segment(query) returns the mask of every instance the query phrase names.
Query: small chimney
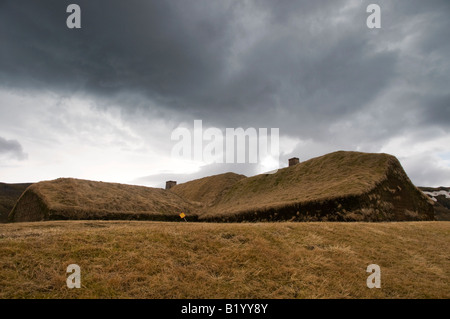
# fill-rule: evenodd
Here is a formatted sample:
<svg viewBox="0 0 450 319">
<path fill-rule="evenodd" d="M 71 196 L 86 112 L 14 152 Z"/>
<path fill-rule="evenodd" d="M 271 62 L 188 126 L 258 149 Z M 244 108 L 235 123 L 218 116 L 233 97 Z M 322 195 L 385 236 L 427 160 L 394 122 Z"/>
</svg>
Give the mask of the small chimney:
<svg viewBox="0 0 450 319">
<path fill-rule="evenodd" d="M 293 166 L 297 164 L 299 164 L 299 158 L 295 157 L 291 158 L 289 160 L 289 167 Z"/>
<path fill-rule="evenodd" d="M 165 189 L 167 190 L 171 188 L 177 184 L 177 182 L 175 181 L 166 181 L 166 187 Z"/>
</svg>

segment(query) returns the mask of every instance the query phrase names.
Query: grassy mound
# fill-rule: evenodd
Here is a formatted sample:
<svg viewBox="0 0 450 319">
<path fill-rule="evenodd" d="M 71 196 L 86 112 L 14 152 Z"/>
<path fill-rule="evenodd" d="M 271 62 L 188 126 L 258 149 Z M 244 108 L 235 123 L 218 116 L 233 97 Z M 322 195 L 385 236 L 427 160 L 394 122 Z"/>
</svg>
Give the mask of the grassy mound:
<svg viewBox="0 0 450 319">
<path fill-rule="evenodd" d="M 0 183 L 0 222 L 6 222 L 9 214 L 18 199 L 27 187 L 31 185 L 30 183 L 16 184 L 12 184 Z"/>
<path fill-rule="evenodd" d="M 64 219 L 130 219 L 153 220 L 172 220 L 179 219 L 178 214 L 183 211 L 189 213 L 191 206 L 176 194 L 160 189 L 112 183 L 98 182 L 68 178 L 63 178 L 52 181 L 48 181 L 32 184 L 22 195 L 10 213 L 9 220 L 14 221 L 30 221 Z"/>
<path fill-rule="evenodd" d="M 0 298 L 220 298 L 450 298 L 449 252 L 446 248 L 450 240 L 450 222 L 356 223 L 229 223 L 180 223 L 121 221 L 50 221 L 38 223 L 0 224 Z M 381 266 L 381 289 L 368 289 L 365 283 L 369 274 L 365 270 L 370 263 Z M 81 289 L 68 289 L 66 267 L 71 264 L 78 264 L 81 269 Z"/>
<path fill-rule="evenodd" d="M 178 214 L 182 211 L 186 213 L 190 221 L 230 222 L 245 221 L 277 221 L 281 220 L 300 221 L 383 221 L 434 220 L 433 202 L 412 184 L 396 158 L 386 154 L 372 154 L 340 151 L 309 160 L 294 166 L 282 169 L 274 174 L 263 174 L 251 177 L 230 173 L 207 177 L 178 185 L 168 190 L 119 184 L 96 182 L 72 179 L 62 179 L 34 184 L 24 192 L 9 216 L 11 221 L 29 221 L 55 219 L 124 219 L 179 220 Z"/>
<path fill-rule="evenodd" d="M 240 179 L 219 197 L 213 206 L 199 212 L 199 219 L 213 221 L 245 221 L 286 220 L 309 221 L 320 220 L 343 221 L 433 220 L 434 216 L 431 201 L 412 184 L 397 159 L 390 155 L 340 151 L 306 161 L 297 165 L 279 170 L 276 174 L 264 174 Z"/>
<path fill-rule="evenodd" d="M 203 207 L 208 208 L 215 205 L 220 198 L 235 184 L 239 181 L 246 178 L 244 175 L 234 174 L 236 173 L 229 173 L 221 174 L 207 177 L 195 180 L 185 183 L 177 185 L 170 189 L 170 191 L 175 193 L 184 198 Z"/>
</svg>

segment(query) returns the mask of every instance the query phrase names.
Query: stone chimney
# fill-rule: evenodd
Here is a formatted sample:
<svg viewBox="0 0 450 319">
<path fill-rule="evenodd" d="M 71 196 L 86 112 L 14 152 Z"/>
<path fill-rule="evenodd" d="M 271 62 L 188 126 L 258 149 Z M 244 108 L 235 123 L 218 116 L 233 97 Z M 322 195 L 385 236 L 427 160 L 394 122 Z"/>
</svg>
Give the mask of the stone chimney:
<svg viewBox="0 0 450 319">
<path fill-rule="evenodd" d="M 293 166 L 297 164 L 299 164 L 299 158 L 295 157 L 291 158 L 289 160 L 289 167 Z"/>
<path fill-rule="evenodd" d="M 175 181 L 166 181 L 166 187 L 165 189 L 167 190 L 171 188 L 177 184 L 177 182 Z"/>
</svg>

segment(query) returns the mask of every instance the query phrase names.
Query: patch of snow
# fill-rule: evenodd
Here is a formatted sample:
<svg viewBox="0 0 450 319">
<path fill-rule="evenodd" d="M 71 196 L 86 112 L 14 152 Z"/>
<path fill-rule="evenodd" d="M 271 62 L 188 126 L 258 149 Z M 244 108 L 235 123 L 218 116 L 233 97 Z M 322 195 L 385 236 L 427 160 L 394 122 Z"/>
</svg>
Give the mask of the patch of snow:
<svg viewBox="0 0 450 319">
<path fill-rule="evenodd" d="M 430 196 L 433 201 L 437 201 L 436 197 L 439 196 L 443 195 L 444 196 L 447 198 L 450 198 L 450 191 L 442 190 L 438 191 L 434 191 L 432 192 L 426 191 L 424 191 L 424 193 Z"/>
</svg>

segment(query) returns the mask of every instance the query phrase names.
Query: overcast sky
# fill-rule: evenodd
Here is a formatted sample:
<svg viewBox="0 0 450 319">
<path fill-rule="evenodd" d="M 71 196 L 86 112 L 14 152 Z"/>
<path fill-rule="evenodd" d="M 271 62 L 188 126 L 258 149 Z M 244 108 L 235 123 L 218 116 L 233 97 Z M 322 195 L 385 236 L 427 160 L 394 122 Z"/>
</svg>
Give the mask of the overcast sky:
<svg viewBox="0 0 450 319">
<path fill-rule="evenodd" d="M 398 157 L 413 182 L 421 186 L 450 186 L 450 0 L 328 0 L 257 0 L 253 1 L 171 0 L 166 1 L 114 0 L 10 0 L 0 0 L 0 182 L 33 182 L 61 177 L 70 177 L 162 187 L 167 178 L 182 181 L 228 171 L 252 175 L 264 171 L 264 164 L 213 164 L 171 157 L 172 131 L 178 127 L 192 128 L 195 119 L 201 119 L 205 128 L 280 128 L 280 167 L 286 166 L 288 157 L 297 156 L 302 161 L 337 150 L 390 153 Z M 375 2 L 381 6 L 381 30 L 366 27 L 367 5 Z M 71 2 L 81 6 L 81 29 L 68 29 L 66 8 Z"/>
</svg>

